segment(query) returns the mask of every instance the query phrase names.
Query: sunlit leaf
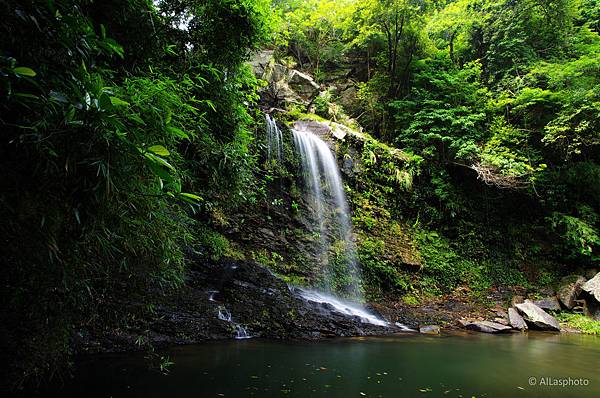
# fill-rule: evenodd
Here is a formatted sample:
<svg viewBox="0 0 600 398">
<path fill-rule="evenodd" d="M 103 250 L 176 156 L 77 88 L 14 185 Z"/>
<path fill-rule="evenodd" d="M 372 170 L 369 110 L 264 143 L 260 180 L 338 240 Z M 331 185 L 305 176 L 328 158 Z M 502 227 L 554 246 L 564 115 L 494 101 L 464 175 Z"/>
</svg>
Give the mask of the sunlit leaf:
<svg viewBox="0 0 600 398">
<path fill-rule="evenodd" d="M 128 106 L 131 105 L 127 102 L 117 97 L 111 96 L 110 99 L 111 103 L 115 106 Z"/>
<path fill-rule="evenodd" d="M 36 72 L 32 69 L 27 67 L 17 67 L 13 69 L 13 72 L 18 75 L 23 76 L 32 77 L 36 76 Z"/>
<path fill-rule="evenodd" d="M 170 153 L 164 146 L 160 145 L 155 145 L 148 148 L 147 147 L 148 151 L 149 151 L 157 155 L 166 157 L 170 156 Z"/>
</svg>

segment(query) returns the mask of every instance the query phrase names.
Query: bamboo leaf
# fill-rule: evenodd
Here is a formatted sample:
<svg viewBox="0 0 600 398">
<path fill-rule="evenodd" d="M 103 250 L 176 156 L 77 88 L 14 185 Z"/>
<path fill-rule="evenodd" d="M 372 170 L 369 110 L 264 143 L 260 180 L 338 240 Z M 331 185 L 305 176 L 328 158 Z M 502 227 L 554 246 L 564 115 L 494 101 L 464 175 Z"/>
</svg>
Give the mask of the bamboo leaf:
<svg viewBox="0 0 600 398">
<path fill-rule="evenodd" d="M 15 67 L 13 70 L 14 73 L 21 76 L 33 77 L 36 76 L 36 72 L 32 69 L 27 67 Z"/>
<path fill-rule="evenodd" d="M 111 95 L 110 100 L 113 106 L 128 106 L 131 105 L 127 102 L 117 97 L 112 96 Z"/>
<path fill-rule="evenodd" d="M 157 155 L 166 157 L 170 156 L 170 153 L 164 146 L 160 145 L 155 145 L 148 148 L 147 147 L 148 151 L 149 151 Z"/>
</svg>

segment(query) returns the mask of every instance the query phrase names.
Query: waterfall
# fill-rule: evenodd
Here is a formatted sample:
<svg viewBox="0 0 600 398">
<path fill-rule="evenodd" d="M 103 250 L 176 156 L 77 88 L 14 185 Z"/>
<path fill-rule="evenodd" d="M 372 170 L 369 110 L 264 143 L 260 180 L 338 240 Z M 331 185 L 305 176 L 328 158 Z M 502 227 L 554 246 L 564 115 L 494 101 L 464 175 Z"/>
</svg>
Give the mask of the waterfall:
<svg viewBox="0 0 600 398">
<path fill-rule="evenodd" d="M 270 163 L 274 161 L 282 162 L 283 154 L 283 139 L 282 132 L 277 125 L 275 121 L 269 114 L 265 114 L 267 135 L 267 159 Z"/>
<path fill-rule="evenodd" d="M 223 306 L 219 306 L 218 309 L 218 316 L 217 314 L 218 319 L 229 323 L 233 325 L 234 337 L 236 339 L 248 339 L 252 337 L 244 326 L 234 321 L 232 316 L 229 310 Z"/>
<path fill-rule="evenodd" d="M 232 317 L 230 312 L 225 308 L 221 306 L 220 307 L 218 310 L 218 319 L 228 322 L 232 322 Z"/>
<path fill-rule="evenodd" d="M 353 241 L 351 218 L 338 165 L 335 158 L 327 144 L 311 131 L 303 124 L 297 123 L 292 131 L 295 145 L 301 158 L 302 171 L 306 187 L 306 199 L 314 214 L 316 225 L 315 232 L 319 233 L 319 243 L 316 253 L 325 265 L 325 289 L 331 292 L 335 292 L 356 298 L 361 298 L 360 273 L 356 259 L 355 245 Z M 331 248 L 335 253 L 334 258 L 330 254 Z"/>
</svg>

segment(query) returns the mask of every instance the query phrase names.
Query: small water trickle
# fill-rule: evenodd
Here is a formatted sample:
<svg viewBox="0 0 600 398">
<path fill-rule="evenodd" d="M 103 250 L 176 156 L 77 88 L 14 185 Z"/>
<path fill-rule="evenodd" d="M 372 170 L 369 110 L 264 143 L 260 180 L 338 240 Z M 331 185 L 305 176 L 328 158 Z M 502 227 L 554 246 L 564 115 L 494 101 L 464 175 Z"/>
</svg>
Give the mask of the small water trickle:
<svg viewBox="0 0 600 398">
<path fill-rule="evenodd" d="M 418 332 L 417 330 L 410 328 L 407 326 L 399 322 L 395 322 L 394 325 L 399 328 L 402 332 Z"/>
<path fill-rule="evenodd" d="M 224 307 L 220 307 L 218 311 L 218 319 L 229 322 L 232 322 L 232 316 L 230 312 L 225 308 Z"/>
<path fill-rule="evenodd" d="M 269 114 L 265 114 L 266 123 L 267 139 L 267 158 L 270 163 L 275 160 L 281 163 L 283 156 L 283 137 L 282 132 L 277 125 L 275 120 Z"/>
<path fill-rule="evenodd" d="M 248 332 L 245 327 L 239 324 L 235 324 L 235 331 L 236 335 L 235 338 L 238 339 L 248 339 L 252 337 Z"/>
<path fill-rule="evenodd" d="M 209 296 L 208 299 L 208 300 L 212 302 L 216 302 L 215 298 L 214 298 L 217 293 L 218 295 L 219 291 L 217 290 L 210 290 L 207 292 Z"/>
<path fill-rule="evenodd" d="M 253 337 L 247 330 L 244 326 L 234 321 L 231 312 L 221 305 L 218 310 L 218 319 L 225 321 L 233 325 L 234 329 L 234 333 L 235 333 L 233 337 L 236 339 L 248 339 Z"/>
</svg>

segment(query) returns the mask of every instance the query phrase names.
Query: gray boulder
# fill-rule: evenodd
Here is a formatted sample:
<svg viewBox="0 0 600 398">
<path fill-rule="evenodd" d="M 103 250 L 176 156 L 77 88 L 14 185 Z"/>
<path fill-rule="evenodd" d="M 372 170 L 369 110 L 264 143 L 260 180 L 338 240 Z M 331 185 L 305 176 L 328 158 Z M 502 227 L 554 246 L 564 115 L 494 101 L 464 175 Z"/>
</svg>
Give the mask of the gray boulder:
<svg viewBox="0 0 600 398">
<path fill-rule="evenodd" d="M 509 331 L 513 329 L 509 326 L 498 323 L 489 321 L 473 321 L 464 323 L 464 327 L 467 329 L 485 333 L 501 333 Z"/>
<path fill-rule="evenodd" d="M 419 327 L 419 332 L 423 334 L 440 334 L 440 327 L 436 325 L 426 325 L 428 326 L 423 326 Z"/>
<path fill-rule="evenodd" d="M 594 297 L 597 302 L 600 302 L 600 272 L 593 277 L 593 278 L 589 280 L 582 286 L 582 290 Z"/>
<path fill-rule="evenodd" d="M 533 301 L 533 303 L 539 307 L 544 310 L 559 311 L 561 308 L 560 304 L 556 296 L 548 296 L 548 297 L 542 298 L 543 299 Z"/>
<path fill-rule="evenodd" d="M 529 300 L 526 300 L 524 303 L 515 305 L 515 306 L 527 323 L 529 327 L 537 329 L 555 331 L 560 331 L 560 326 L 557 320 Z"/>
<path fill-rule="evenodd" d="M 515 308 L 509 308 L 508 311 L 509 322 L 511 326 L 515 329 L 521 330 L 525 330 L 528 329 L 527 324 L 524 319 L 518 312 Z"/>
<path fill-rule="evenodd" d="M 254 54 L 252 58 L 248 63 L 251 67 L 254 73 L 258 78 L 262 78 L 267 68 L 273 59 L 273 55 L 274 51 L 272 50 L 264 50 L 258 52 Z"/>
<path fill-rule="evenodd" d="M 289 86 L 301 95 L 308 97 L 312 97 L 316 96 L 319 92 L 320 86 L 308 75 L 303 73 L 296 70 L 291 70 L 289 77 Z"/>
<path fill-rule="evenodd" d="M 585 278 L 579 275 L 572 275 L 562 278 L 560 283 L 557 295 L 560 301 L 565 308 L 569 309 L 573 309 L 576 305 L 575 301 L 581 292 L 582 290 L 582 286 L 585 284 L 586 280 Z"/>
</svg>

